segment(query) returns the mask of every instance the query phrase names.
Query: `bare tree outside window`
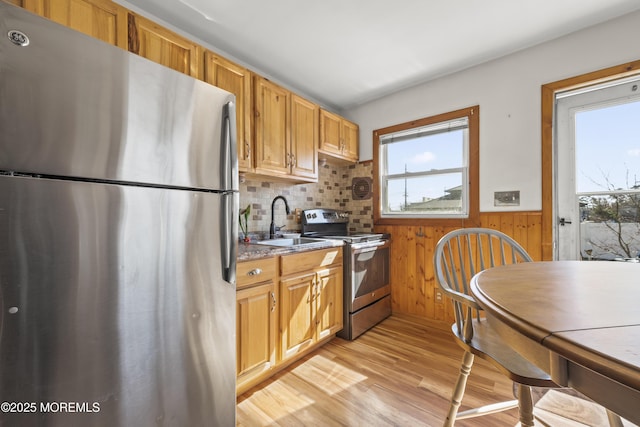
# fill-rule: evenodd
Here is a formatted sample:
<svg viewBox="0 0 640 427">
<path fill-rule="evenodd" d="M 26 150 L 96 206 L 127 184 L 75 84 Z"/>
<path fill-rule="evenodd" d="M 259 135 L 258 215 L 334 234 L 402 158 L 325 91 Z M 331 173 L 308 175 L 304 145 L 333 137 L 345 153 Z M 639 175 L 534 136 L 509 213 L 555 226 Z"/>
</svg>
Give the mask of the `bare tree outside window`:
<svg viewBox="0 0 640 427">
<path fill-rule="evenodd" d="M 597 184 L 603 187 L 603 194 L 594 194 L 579 196 L 581 227 L 581 247 L 584 257 L 591 259 L 637 259 L 640 255 L 640 186 L 634 176 L 632 185 L 627 170 L 627 183 L 626 188 L 616 188 L 610 181 L 607 176 L 603 174 L 604 184 Z"/>
</svg>

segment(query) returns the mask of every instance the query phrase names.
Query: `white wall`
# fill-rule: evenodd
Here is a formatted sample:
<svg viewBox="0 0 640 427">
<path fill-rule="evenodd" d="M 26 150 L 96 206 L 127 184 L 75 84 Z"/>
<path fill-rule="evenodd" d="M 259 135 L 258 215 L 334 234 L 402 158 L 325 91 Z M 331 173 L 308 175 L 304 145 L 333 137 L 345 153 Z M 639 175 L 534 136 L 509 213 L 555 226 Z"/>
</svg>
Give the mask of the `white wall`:
<svg viewBox="0 0 640 427">
<path fill-rule="evenodd" d="M 373 130 L 474 105 L 480 105 L 480 210 L 485 212 L 511 210 L 541 210 L 541 85 L 548 83 L 640 59 L 640 11 L 510 55 L 376 100 L 345 112 L 346 116 L 360 125 L 360 160 L 372 159 L 372 134 Z M 494 207 L 493 192 L 520 190 L 521 202 L 519 207 Z"/>
</svg>

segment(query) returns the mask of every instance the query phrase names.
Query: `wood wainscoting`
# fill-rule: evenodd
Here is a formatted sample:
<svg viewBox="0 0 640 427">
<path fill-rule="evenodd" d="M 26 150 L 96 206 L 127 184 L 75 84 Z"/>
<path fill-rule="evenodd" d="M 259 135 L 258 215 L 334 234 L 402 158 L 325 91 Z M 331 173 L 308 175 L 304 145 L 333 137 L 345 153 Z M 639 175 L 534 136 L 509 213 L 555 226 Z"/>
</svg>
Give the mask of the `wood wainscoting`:
<svg viewBox="0 0 640 427">
<path fill-rule="evenodd" d="M 391 234 L 391 246 L 390 269 L 392 296 L 392 311 L 430 320 L 436 324 L 448 329 L 454 320 L 451 302 L 442 295 L 435 281 L 433 265 L 433 255 L 436 244 L 443 235 L 457 227 L 414 225 L 386 225 L 374 227 L 377 232 L 383 232 Z M 502 212 L 480 213 L 480 226 L 501 231 L 512 237 L 523 246 L 534 260 L 542 260 L 542 212 Z"/>
</svg>

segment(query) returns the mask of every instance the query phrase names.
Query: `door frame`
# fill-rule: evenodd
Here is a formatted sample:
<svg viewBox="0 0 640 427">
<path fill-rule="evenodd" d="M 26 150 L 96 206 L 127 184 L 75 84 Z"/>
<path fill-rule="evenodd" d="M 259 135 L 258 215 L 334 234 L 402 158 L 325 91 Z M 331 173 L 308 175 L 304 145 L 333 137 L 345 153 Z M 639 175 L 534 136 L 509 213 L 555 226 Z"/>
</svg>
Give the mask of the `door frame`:
<svg viewBox="0 0 640 427">
<path fill-rule="evenodd" d="M 554 260 L 554 194 L 553 190 L 554 182 L 553 172 L 554 166 L 553 126 L 555 113 L 554 108 L 556 92 L 580 88 L 640 73 L 640 59 L 631 62 L 542 85 L 541 90 L 541 117 L 542 181 L 542 227 L 541 246 L 542 260 Z"/>
</svg>

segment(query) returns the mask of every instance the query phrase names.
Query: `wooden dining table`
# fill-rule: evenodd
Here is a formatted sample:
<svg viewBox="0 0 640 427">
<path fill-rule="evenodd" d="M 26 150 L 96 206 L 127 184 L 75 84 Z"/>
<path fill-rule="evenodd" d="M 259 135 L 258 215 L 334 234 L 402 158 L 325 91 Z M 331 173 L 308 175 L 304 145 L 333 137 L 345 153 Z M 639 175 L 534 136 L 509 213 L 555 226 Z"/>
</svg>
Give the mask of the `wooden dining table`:
<svg viewBox="0 0 640 427">
<path fill-rule="evenodd" d="M 635 424 L 640 424 L 640 263 L 595 261 L 550 261 L 515 264 L 487 269 L 474 276 L 471 281 L 472 294 L 486 313 L 487 320 L 514 349 L 550 375 L 557 384 L 575 389 Z"/>
</svg>

